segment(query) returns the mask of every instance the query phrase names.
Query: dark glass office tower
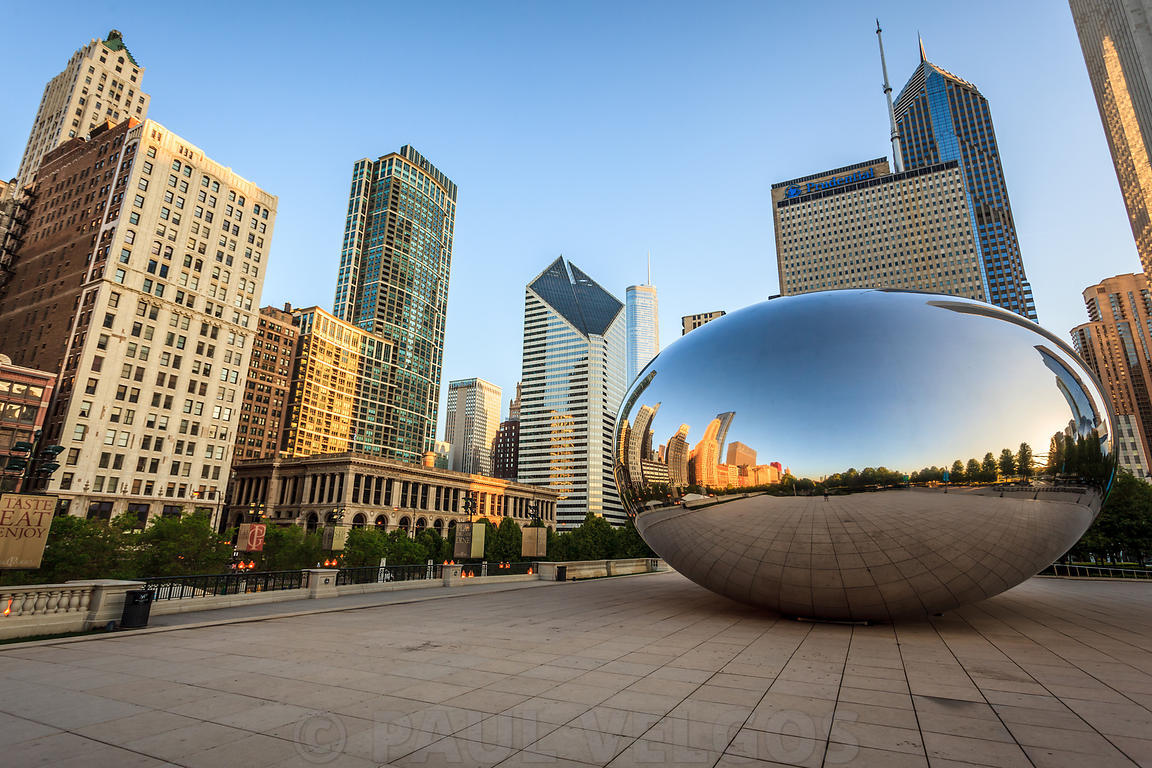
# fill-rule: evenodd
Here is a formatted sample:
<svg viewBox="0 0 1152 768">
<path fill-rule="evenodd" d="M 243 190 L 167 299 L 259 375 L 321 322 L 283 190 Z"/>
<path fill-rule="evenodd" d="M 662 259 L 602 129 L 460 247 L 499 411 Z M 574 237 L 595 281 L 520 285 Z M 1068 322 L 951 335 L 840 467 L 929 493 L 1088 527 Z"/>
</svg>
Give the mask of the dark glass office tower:
<svg viewBox="0 0 1152 768">
<path fill-rule="evenodd" d="M 406 146 L 375 161 L 364 159 L 355 162 L 333 314 L 395 343 L 389 379 L 378 386 L 391 388 L 391 409 L 379 415 L 388 455 L 401 461 L 416 462 L 434 445 L 440 387 L 457 186 L 412 147 Z"/>
<path fill-rule="evenodd" d="M 1036 321 L 1036 313 L 1030 285 L 1025 274 L 988 102 L 974 85 L 927 61 L 921 48 L 921 62 L 898 97 L 895 109 L 898 129 L 902 139 L 904 168 L 910 170 L 957 160 L 963 170 L 988 284 L 988 302 Z"/>
</svg>

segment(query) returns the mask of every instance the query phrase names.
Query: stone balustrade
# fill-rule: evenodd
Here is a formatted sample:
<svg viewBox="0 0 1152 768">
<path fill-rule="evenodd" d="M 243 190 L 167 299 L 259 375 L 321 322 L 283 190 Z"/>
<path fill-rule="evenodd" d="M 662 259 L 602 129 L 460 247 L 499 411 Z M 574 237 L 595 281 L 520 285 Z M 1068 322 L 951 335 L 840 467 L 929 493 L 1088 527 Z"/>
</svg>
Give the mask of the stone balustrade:
<svg viewBox="0 0 1152 768">
<path fill-rule="evenodd" d="M 502 575 L 498 572 L 463 578 L 463 565 L 443 565 L 440 577 L 406 581 L 337 584 L 338 569 L 307 569 L 301 588 L 233 594 L 185 594 L 183 599 L 158 599 L 151 607 L 152 616 L 253 604 L 420 588 L 450 587 L 535 580 L 555 581 L 557 565 L 567 567 L 567 580 L 645 573 L 669 570 L 663 560 L 652 558 L 536 563 L 532 573 Z M 145 588 L 144 581 L 92 580 L 52 584 L 0 587 L 0 639 L 60 634 L 92 630 L 120 620 L 127 591 Z"/>
<path fill-rule="evenodd" d="M 58 634 L 85 631 L 120 619 L 123 609 L 125 594 L 128 590 L 143 588 L 143 582 L 116 580 L 89 580 L 52 584 L 26 585 L 0 588 L 0 639 L 35 635 Z"/>
</svg>

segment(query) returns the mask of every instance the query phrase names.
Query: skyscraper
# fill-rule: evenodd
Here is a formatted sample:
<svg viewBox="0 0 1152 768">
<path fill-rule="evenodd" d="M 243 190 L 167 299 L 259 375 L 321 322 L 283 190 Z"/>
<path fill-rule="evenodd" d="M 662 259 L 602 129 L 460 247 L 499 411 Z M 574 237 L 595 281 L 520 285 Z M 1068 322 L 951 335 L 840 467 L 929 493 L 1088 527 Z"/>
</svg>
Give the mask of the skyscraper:
<svg viewBox="0 0 1152 768">
<path fill-rule="evenodd" d="M 222 504 L 257 323 L 259 303 L 278 199 L 207 157 L 202 150 L 153 121 L 128 119 L 114 125 L 109 121 L 47 153 L 35 178 L 27 234 L 16 255 L 13 277 L 0 308 L 0 347 L 19 364 L 60 373 L 44 437 L 67 448 L 63 471 L 52 477 L 46 490 L 60 497 L 71 513 L 106 519 L 127 511 L 143 523 L 150 516 L 200 510 L 215 514 Z"/>
<path fill-rule="evenodd" d="M 140 87 L 144 70 L 136 61 L 124 43 L 121 33 L 112 29 L 103 41 L 92 39 L 89 44 L 74 53 L 63 71 L 50 80 L 46 86 L 20 164 L 13 193 L 18 194 L 32 179 L 45 155 L 71 138 L 85 136 L 106 120 L 117 122 L 131 118 L 142 120 L 146 117 L 150 98 Z"/>
<path fill-rule="evenodd" d="M 1085 61 L 1125 203 L 1140 259 L 1146 276 L 1152 281 L 1152 162 L 1149 145 L 1152 140 L 1152 3 L 1147 0 L 1069 0 Z"/>
<path fill-rule="evenodd" d="M 384 428 L 391 407 L 392 393 L 390 385 L 394 347 L 391 341 L 337 318 L 318 306 L 293 310 L 298 336 L 282 450 L 285 455 L 300 457 L 353 451 L 392 458 L 389 434 Z"/>
<path fill-rule="evenodd" d="M 522 384 L 518 382 L 516 386 L 516 393 L 509 406 L 508 418 L 500 423 L 493 448 L 493 477 L 515 480 L 517 478 L 519 449 L 521 400 Z"/>
<path fill-rule="evenodd" d="M 965 189 L 964 176 L 957 160 L 892 174 L 885 158 L 879 158 L 771 185 L 780 292 L 787 295 L 842 288 L 890 288 L 931 291 L 987 301 L 987 285 Z"/>
<path fill-rule="evenodd" d="M 1089 322 L 1076 327 L 1071 331 L 1074 346 L 1103 384 L 1117 417 L 1116 440 L 1119 465 L 1142 479 L 1151 479 L 1149 461 L 1152 456 L 1152 372 L 1152 295 L 1147 278 L 1141 274 L 1127 274 L 1109 278 L 1083 291 Z"/>
<path fill-rule="evenodd" d="M 927 61 L 921 46 L 921 61 L 897 99 L 895 111 L 905 172 L 957 161 L 964 177 L 965 188 L 987 281 L 986 301 L 1036 321 L 1036 313 L 1030 285 L 1025 274 L 988 102 L 974 85 Z"/>
<path fill-rule="evenodd" d="M 299 337 L 289 305 L 283 310 L 268 306 L 260 308 L 240 413 L 234 456 L 236 460 L 273 457 L 281 450 L 289 401 L 290 386 Z"/>
<path fill-rule="evenodd" d="M 416 464 L 434 444 L 440 390 L 446 310 L 454 232 L 457 186 L 409 145 L 376 160 L 364 159 L 355 162 L 333 312 L 336 317 L 389 340 L 394 345 L 392 363 L 393 405 L 381 417 L 386 456 Z"/>
<path fill-rule="evenodd" d="M 626 336 L 627 358 L 627 380 L 630 385 L 638 374 L 659 351 L 658 303 L 656 287 L 649 284 L 629 286 L 626 290 Z"/>
<path fill-rule="evenodd" d="M 725 315 L 727 313 L 723 310 L 686 316 L 682 316 L 682 335 L 688 334 L 687 333 Z"/>
<path fill-rule="evenodd" d="M 562 492 L 556 517 L 562 528 L 578 525 L 589 511 L 620 525 L 625 518 L 613 477 L 613 442 L 616 416 L 626 388 L 624 305 L 574 265 L 559 257 L 526 287 L 520 439 L 518 482 L 548 486 Z"/>
<path fill-rule="evenodd" d="M 449 470 L 489 476 L 493 475 L 493 451 L 499 425 L 502 402 L 501 388 L 481 378 L 450 381 L 446 407 L 446 416 L 444 440 L 450 444 Z"/>
</svg>

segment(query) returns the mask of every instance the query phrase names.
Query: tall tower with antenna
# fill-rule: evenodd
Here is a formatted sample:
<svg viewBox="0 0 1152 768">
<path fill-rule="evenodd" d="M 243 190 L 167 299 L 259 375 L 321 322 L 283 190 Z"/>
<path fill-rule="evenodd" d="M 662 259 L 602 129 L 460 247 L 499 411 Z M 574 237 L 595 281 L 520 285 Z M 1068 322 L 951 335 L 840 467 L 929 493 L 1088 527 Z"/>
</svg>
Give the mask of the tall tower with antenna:
<svg viewBox="0 0 1152 768">
<path fill-rule="evenodd" d="M 627 376 L 629 385 L 659 351 L 658 301 L 656 288 L 651 284 L 651 255 L 648 251 L 647 284 L 629 286 L 626 290 L 626 346 Z"/>
<path fill-rule="evenodd" d="M 902 154 L 901 139 L 896 122 L 892 96 L 892 89 L 889 83 L 882 38 L 882 31 L 877 18 L 876 23 L 876 32 L 879 46 L 883 77 L 883 91 L 886 97 L 891 131 L 891 139 L 893 154 L 893 163 L 894 171 L 898 173 L 904 170 Z M 923 60 L 923 47 L 921 42 L 921 54 Z"/>
</svg>

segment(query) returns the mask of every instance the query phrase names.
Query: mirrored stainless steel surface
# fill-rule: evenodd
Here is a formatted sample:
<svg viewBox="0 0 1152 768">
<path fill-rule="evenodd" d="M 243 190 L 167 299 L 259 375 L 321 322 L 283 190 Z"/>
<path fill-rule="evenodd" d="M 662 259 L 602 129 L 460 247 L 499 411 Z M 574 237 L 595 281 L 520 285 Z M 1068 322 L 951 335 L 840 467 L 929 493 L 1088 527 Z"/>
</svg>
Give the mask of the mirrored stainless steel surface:
<svg viewBox="0 0 1152 768">
<path fill-rule="evenodd" d="M 1112 418 L 1100 385 L 1066 343 L 1028 320 L 986 304 L 945 295 L 879 290 L 850 290 L 779 298 L 721 317 L 675 341 L 641 372 L 626 397 L 617 422 L 615 472 L 619 491 L 642 536 L 670 565 L 699 584 L 726 596 L 791 615 L 831 619 L 876 620 L 936 613 L 997 594 L 1040 571 L 1072 546 L 1097 516 L 1113 477 Z"/>
</svg>

